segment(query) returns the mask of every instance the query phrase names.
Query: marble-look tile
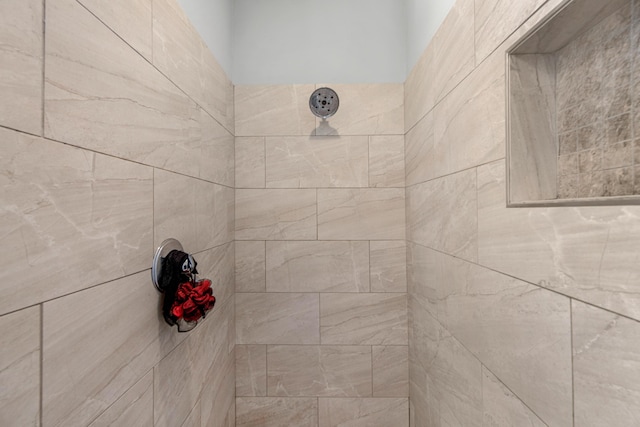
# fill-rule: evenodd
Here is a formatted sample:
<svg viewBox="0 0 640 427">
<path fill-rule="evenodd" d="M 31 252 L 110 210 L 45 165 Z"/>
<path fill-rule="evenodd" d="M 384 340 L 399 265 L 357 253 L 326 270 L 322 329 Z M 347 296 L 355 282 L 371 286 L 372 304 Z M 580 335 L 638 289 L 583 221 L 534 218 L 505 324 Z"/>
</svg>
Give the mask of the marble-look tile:
<svg viewBox="0 0 640 427">
<path fill-rule="evenodd" d="M 546 427 L 547 425 L 507 388 L 501 383 L 499 379 L 483 366 L 482 392 L 483 404 L 483 426 L 502 427 L 510 427 L 514 426 L 525 427 Z"/>
<path fill-rule="evenodd" d="M 623 142 L 609 145 L 603 148 L 602 155 L 602 165 L 603 169 L 619 168 L 633 165 L 633 146 L 632 141 L 625 141 Z"/>
<path fill-rule="evenodd" d="M 406 185 L 408 186 L 420 183 L 447 174 L 451 169 L 450 164 L 449 148 L 441 138 L 437 142 L 434 137 L 434 132 L 433 113 L 429 112 L 426 116 L 419 121 L 405 136 L 405 157 Z"/>
<path fill-rule="evenodd" d="M 121 396 L 141 378 L 183 339 L 175 330 L 164 324 L 158 309 L 159 295 L 149 281 L 148 271 L 143 272 L 44 303 L 43 310 L 43 359 L 42 363 L 43 425 L 87 425 Z"/>
<path fill-rule="evenodd" d="M 234 295 L 235 291 L 234 282 L 234 258 L 235 252 L 234 243 L 232 242 L 193 255 L 198 263 L 199 278 L 209 278 L 212 282 L 211 288 L 218 304 L 226 303 L 227 299 Z"/>
<path fill-rule="evenodd" d="M 233 131 L 234 122 L 233 113 L 233 85 L 226 75 L 189 20 L 176 0 L 153 0 L 153 64 L 228 130 Z"/>
<path fill-rule="evenodd" d="M 0 424 L 9 427 L 36 427 L 40 425 L 40 330 L 41 320 L 39 307 L 32 307 L 0 317 L 0 325 L 3 331 L 0 341 L 0 395 Z"/>
<path fill-rule="evenodd" d="M 221 363 L 213 363 L 207 374 L 201 396 L 201 420 L 202 426 L 213 427 L 226 427 L 230 424 L 227 418 L 235 413 L 235 357 L 233 349 L 228 355 L 230 357 L 225 357 Z"/>
<path fill-rule="evenodd" d="M 202 423 L 201 422 L 201 412 L 200 401 L 198 401 L 186 419 L 180 427 L 201 427 Z"/>
<path fill-rule="evenodd" d="M 218 245 L 230 242 L 235 239 L 235 190 L 229 187 L 213 184 L 214 215 L 212 219 L 210 213 L 208 214 L 209 220 L 213 220 L 213 245 Z M 199 195 L 204 196 L 204 194 Z"/>
<path fill-rule="evenodd" d="M 266 292 L 368 292 L 370 288 L 369 273 L 369 242 L 334 241 L 336 242 L 308 241 L 297 242 L 288 241 L 284 242 L 267 242 L 266 249 Z"/>
<path fill-rule="evenodd" d="M 236 193 L 235 220 L 235 235 L 237 240 L 308 240 L 317 238 L 316 208 L 316 190 L 308 189 L 270 189 L 266 190 L 238 189 Z"/>
<path fill-rule="evenodd" d="M 495 49 L 517 28 L 539 8 L 546 0 L 537 0 L 513 3 L 507 0 L 475 0 L 475 54 L 476 64 L 479 64 Z"/>
<path fill-rule="evenodd" d="M 320 344 L 319 319 L 319 294 L 290 293 L 237 293 L 236 298 L 236 339 L 238 344 Z"/>
<path fill-rule="evenodd" d="M 404 136 L 400 135 L 391 135 L 389 136 L 371 136 L 369 139 L 369 187 L 405 187 L 404 152 Z"/>
<path fill-rule="evenodd" d="M 408 240 L 429 247 L 472 261 L 477 260 L 477 206 L 476 183 L 476 169 L 471 169 L 407 188 L 407 219 L 408 229 L 407 236 Z"/>
<path fill-rule="evenodd" d="M 433 110 L 434 147 L 447 147 L 449 173 L 458 171 L 504 157 L 505 150 L 505 56 L 503 52 L 498 51 L 475 69 L 473 73 L 448 94 Z"/>
<path fill-rule="evenodd" d="M 38 135 L 42 135 L 42 86 L 43 54 L 43 2 L 39 0 L 7 0 L 0 3 L 0 39 L 3 43 L 0 47 L 0 86 L 0 125 L 20 130 Z"/>
<path fill-rule="evenodd" d="M 378 189 L 318 189 L 318 239 L 357 240 L 382 240 L 405 239 L 405 222 L 404 189 Z"/>
<path fill-rule="evenodd" d="M 236 427 L 278 427 L 285 426 L 308 427 L 318 427 L 318 404 L 316 398 L 291 398 L 269 397 L 238 397 L 236 400 Z"/>
<path fill-rule="evenodd" d="M 435 72 L 434 51 L 434 43 L 429 43 L 425 50 L 418 60 L 416 64 L 409 73 L 404 84 L 404 112 L 405 132 L 409 132 L 415 125 L 419 121 L 431 110 L 435 104 L 435 95 L 436 89 L 433 84 Z"/>
<path fill-rule="evenodd" d="M 266 288 L 265 280 L 266 274 L 266 253 L 264 241 L 237 241 L 235 244 L 236 251 L 235 258 L 235 270 L 236 292 L 265 292 Z"/>
<path fill-rule="evenodd" d="M 79 0 L 79 2 L 89 10 L 126 42 L 148 60 L 152 60 L 152 44 L 153 40 L 152 17 L 152 0 L 119 0 L 106 2 L 102 2 L 98 0 Z"/>
<path fill-rule="evenodd" d="M 408 346 L 372 346 L 372 353 L 373 385 L 373 397 L 409 397 L 409 385 L 408 350 Z"/>
<path fill-rule="evenodd" d="M 573 328 L 573 349 L 575 404 L 575 424 L 581 426 L 622 425 L 635 425 L 640 417 L 640 347 L 640 323 L 574 300 L 572 304 Z"/>
<path fill-rule="evenodd" d="M 236 365 L 236 396 L 266 396 L 267 388 L 266 345 L 237 345 L 235 351 L 236 357 L 235 361 Z"/>
<path fill-rule="evenodd" d="M 603 196 L 621 196 L 633 194 L 634 179 L 633 174 L 633 169 L 630 167 L 624 167 L 615 169 L 605 170 L 602 172 L 603 188 Z"/>
<path fill-rule="evenodd" d="M 166 171 L 154 169 L 154 238 L 155 246 L 159 246 L 161 242 L 170 237 L 178 239 L 182 244 L 184 249 L 189 252 L 198 252 L 232 240 L 233 238 L 226 223 L 233 219 L 233 214 L 228 212 L 233 202 L 233 189 L 228 189 L 219 185 Z"/>
<path fill-rule="evenodd" d="M 90 427 L 110 427 L 125 426 L 153 427 L 153 371 L 151 370 L 133 386 L 123 394 L 120 398 L 88 426 Z"/>
<path fill-rule="evenodd" d="M 370 241 L 370 274 L 371 292 L 407 292 L 406 262 L 406 245 L 404 241 Z"/>
<path fill-rule="evenodd" d="M 235 137 L 235 188 L 264 188 L 266 179 L 265 158 L 265 137 Z"/>
<path fill-rule="evenodd" d="M 433 262 L 432 250 L 420 245 L 408 241 L 407 252 L 407 267 L 409 303 L 410 318 L 411 316 L 411 307 L 419 307 L 434 318 L 438 318 L 438 299 L 437 290 L 430 278 L 438 273 L 437 269 L 441 270 L 445 267 L 441 264 Z M 410 323 L 409 328 L 411 333 L 412 327 Z"/>
<path fill-rule="evenodd" d="M 0 313 L 4 313 L 82 289 L 148 268 L 152 253 L 152 169 L 133 163 L 101 155 L 4 129 L 0 129 L 3 153 L 0 162 L 0 183 L 2 187 L 4 204 L 0 209 L 0 230 L 5 248 L 0 276 Z"/>
<path fill-rule="evenodd" d="M 380 83 L 378 84 L 333 84 L 328 86 L 338 93 L 340 105 L 335 115 L 329 118 L 325 122 L 320 118 L 316 118 L 316 135 L 403 135 L 404 129 L 403 84 L 394 83 Z M 378 102 L 370 102 L 373 97 Z M 316 85 L 317 89 L 325 85 Z"/>
<path fill-rule="evenodd" d="M 348 397 L 371 396 L 372 391 L 371 350 L 370 346 L 267 346 L 267 387 L 269 396 L 307 396 Z"/>
<path fill-rule="evenodd" d="M 408 340 L 407 331 L 407 294 L 391 294 L 387 293 L 377 294 L 366 293 L 356 294 L 341 294 L 327 293 L 320 295 L 320 336 L 322 344 L 357 345 L 406 345 Z"/>
<path fill-rule="evenodd" d="M 194 150 L 198 156 L 196 163 L 199 178 L 205 180 L 213 182 L 230 187 L 234 187 L 235 165 L 235 139 L 233 135 L 221 125 L 208 113 L 204 109 L 199 108 L 199 144 L 190 149 Z"/>
<path fill-rule="evenodd" d="M 640 267 L 635 249 L 640 242 L 640 209 L 636 206 L 619 206 L 552 208 L 529 208 L 507 209 L 505 203 L 504 162 L 496 162 L 478 168 L 478 244 L 480 264 L 521 279 L 640 320 L 640 293 L 636 284 L 640 278 Z"/>
<path fill-rule="evenodd" d="M 428 275 L 425 285 L 432 288 L 431 294 L 436 296 L 436 311 L 438 320 L 462 344 L 475 355 L 533 410 L 550 425 L 571 425 L 571 407 L 572 386 L 571 379 L 571 335 L 569 298 L 438 252 L 429 250 L 425 253 Z"/>
<path fill-rule="evenodd" d="M 300 137 L 270 137 L 266 139 L 266 188 L 305 188 L 328 187 L 368 187 L 368 140 L 367 136 L 345 137 L 324 137 L 302 136 Z"/>
<path fill-rule="evenodd" d="M 404 398 L 318 398 L 319 412 L 319 427 L 408 427 L 408 399 Z"/>
<path fill-rule="evenodd" d="M 309 109 L 308 101 L 315 88 L 311 83 L 301 85 L 241 85 L 235 86 L 235 136 L 306 136 L 315 134 L 315 117 Z"/>
<path fill-rule="evenodd" d="M 437 103 L 474 69 L 475 64 L 474 41 L 474 0 L 457 0 L 435 34 L 431 42 L 434 46 L 434 59 L 435 68 L 432 83 L 435 89 L 434 97 Z"/>
</svg>

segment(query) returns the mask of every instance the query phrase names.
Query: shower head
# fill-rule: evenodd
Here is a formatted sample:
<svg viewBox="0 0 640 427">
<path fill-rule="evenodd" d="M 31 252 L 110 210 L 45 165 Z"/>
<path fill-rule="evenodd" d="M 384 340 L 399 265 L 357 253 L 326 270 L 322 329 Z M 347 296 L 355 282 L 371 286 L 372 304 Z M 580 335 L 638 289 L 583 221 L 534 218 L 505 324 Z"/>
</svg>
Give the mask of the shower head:
<svg viewBox="0 0 640 427">
<path fill-rule="evenodd" d="M 311 111 L 315 116 L 325 119 L 333 115 L 337 112 L 339 105 L 339 99 L 337 93 L 333 90 L 324 86 L 314 91 L 310 97 L 309 104 Z"/>
</svg>

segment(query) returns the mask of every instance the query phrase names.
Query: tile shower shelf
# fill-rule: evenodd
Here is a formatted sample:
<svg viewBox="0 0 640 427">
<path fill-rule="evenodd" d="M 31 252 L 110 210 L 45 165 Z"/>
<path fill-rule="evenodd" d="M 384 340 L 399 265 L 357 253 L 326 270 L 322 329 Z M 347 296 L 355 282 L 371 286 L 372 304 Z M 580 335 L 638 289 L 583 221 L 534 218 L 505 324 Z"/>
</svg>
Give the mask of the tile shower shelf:
<svg viewBox="0 0 640 427">
<path fill-rule="evenodd" d="M 633 108 L 640 108 L 635 100 L 640 94 L 634 94 L 633 52 L 638 48 L 629 44 L 628 32 L 640 30 L 640 19 L 631 15 L 631 0 L 570 0 L 563 3 L 507 50 L 507 203 L 508 207 L 609 205 L 640 204 L 640 164 L 634 164 L 634 156 L 640 159 L 640 144 L 633 142 Z M 626 127 L 617 124 L 621 119 L 626 119 Z M 621 92 L 627 102 L 612 101 L 620 99 Z"/>
</svg>

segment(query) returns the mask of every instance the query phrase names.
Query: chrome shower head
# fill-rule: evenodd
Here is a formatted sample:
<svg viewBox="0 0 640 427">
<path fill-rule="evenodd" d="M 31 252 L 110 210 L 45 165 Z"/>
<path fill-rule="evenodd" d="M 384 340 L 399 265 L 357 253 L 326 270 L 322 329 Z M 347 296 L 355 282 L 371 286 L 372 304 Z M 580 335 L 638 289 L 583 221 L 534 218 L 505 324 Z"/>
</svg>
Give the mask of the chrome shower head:
<svg viewBox="0 0 640 427">
<path fill-rule="evenodd" d="M 325 119 L 333 115 L 337 112 L 339 105 L 339 99 L 337 93 L 333 90 L 324 86 L 314 91 L 310 97 L 309 104 L 311 111 L 315 116 Z"/>
</svg>

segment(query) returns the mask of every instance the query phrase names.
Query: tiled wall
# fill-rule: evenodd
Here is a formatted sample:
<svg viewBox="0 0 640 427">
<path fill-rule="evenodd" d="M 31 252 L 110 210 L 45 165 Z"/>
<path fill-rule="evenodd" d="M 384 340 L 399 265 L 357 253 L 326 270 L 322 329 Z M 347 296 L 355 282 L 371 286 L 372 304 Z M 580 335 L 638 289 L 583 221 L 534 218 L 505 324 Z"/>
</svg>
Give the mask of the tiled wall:
<svg viewBox="0 0 640 427">
<path fill-rule="evenodd" d="M 88 0 L 7 0 L 0 3 L 0 179 L 2 186 L 0 221 L 3 246 L 0 272 L 0 426 L 234 426 L 235 353 L 234 296 L 234 209 L 233 87 L 173 0 L 100 1 Z M 212 314 L 191 334 L 180 334 L 165 324 L 159 312 L 160 296 L 150 281 L 150 265 L 156 245 L 168 236 L 180 239 L 186 250 L 195 253 L 202 275 L 213 278 L 217 304 Z"/>
<path fill-rule="evenodd" d="M 558 198 L 567 198 L 632 195 L 640 193 L 640 144 L 635 134 L 636 122 L 640 120 L 638 100 L 640 96 L 640 88 L 638 66 L 638 36 L 640 32 L 640 12 L 633 7 L 633 0 L 628 0 L 622 8 L 574 40 L 556 54 L 557 105 L 558 111 L 557 126 L 559 142 L 558 173 Z"/>
<path fill-rule="evenodd" d="M 505 169 L 505 50 L 563 1 L 458 0 L 405 84 L 406 161 L 411 423 L 415 426 L 573 426 L 624 426 L 637 424 L 640 413 L 640 285 L 640 266 L 637 249 L 640 245 L 640 208 L 629 206 L 606 207 L 506 208 Z"/>
<path fill-rule="evenodd" d="M 408 426 L 408 340 L 407 321 L 403 109 L 403 86 L 398 84 L 329 85 L 337 91 L 341 102 L 339 112 L 324 123 L 309 111 L 308 98 L 318 85 L 237 86 L 235 90 L 236 126 L 236 338 L 236 410 L 238 427 L 276 425 L 327 427 L 342 425 L 375 427 Z"/>
</svg>

